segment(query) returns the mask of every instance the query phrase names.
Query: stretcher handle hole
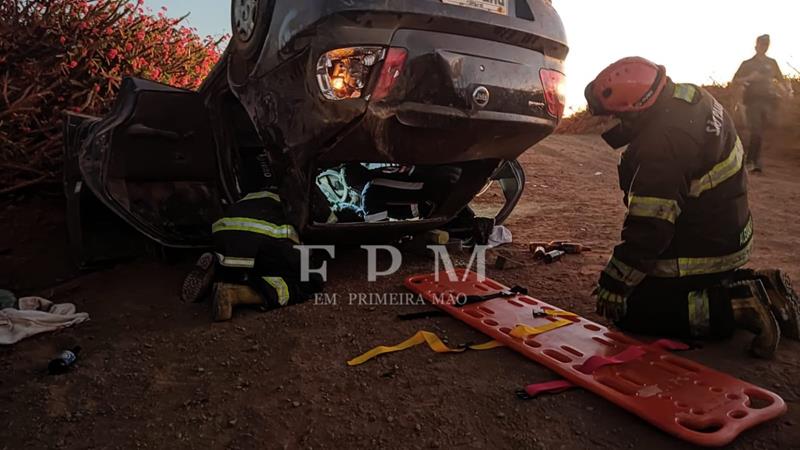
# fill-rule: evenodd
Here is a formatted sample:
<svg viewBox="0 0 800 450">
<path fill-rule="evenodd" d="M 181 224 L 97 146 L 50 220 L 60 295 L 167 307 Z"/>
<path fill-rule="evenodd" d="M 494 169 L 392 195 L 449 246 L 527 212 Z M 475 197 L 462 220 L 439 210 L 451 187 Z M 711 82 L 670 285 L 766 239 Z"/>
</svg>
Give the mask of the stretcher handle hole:
<svg viewBox="0 0 800 450">
<path fill-rule="evenodd" d="M 740 400 L 741 400 L 741 396 L 740 396 L 736 394 L 727 394 L 726 397 L 728 399 L 733 401 Z"/>
<path fill-rule="evenodd" d="M 752 390 L 748 390 L 744 392 L 750 399 L 746 402 L 746 406 L 751 409 L 757 410 L 764 409 L 770 406 L 774 403 L 774 399 L 767 395 L 758 391 Z"/>
<path fill-rule="evenodd" d="M 593 337 L 592 339 L 597 342 L 604 345 L 609 346 L 613 346 L 614 344 L 602 338 L 598 337 Z"/>
<path fill-rule="evenodd" d="M 601 331 L 602 329 L 602 328 L 596 325 L 592 324 L 587 324 L 583 326 L 588 330 L 595 332 Z"/>
<path fill-rule="evenodd" d="M 632 339 L 618 333 L 608 332 L 603 335 L 612 340 L 625 345 L 637 345 L 638 343 Z"/>
<path fill-rule="evenodd" d="M 715 433 L 719 431 L 723 428 L 723 424 L 716 422 L 712 422 L 708 423 L 704 422 L 698 422 L 693 420 L 683 419 L 678 420 L 678 424 L 690 430 L 698 433 L 709 434 Z"/>
<path fill-rule="evenodd" d="M 550 349 L 546 349 L 543 353 L 548 356 L 555 360 L 565 364 L 573 361 L 566 355 L 556 350 Z"/>
<path fill-rule="evenodd" d="M 467 315 L 471 316 L 477 319 L 482 319 L 484 316 L 478 312 L 473 310 L 469 310 L 471 311 L 467 311 Z"/>
<path fill-rule="evenodd" d="M 675 406 L 678 408 L 684 409 L 688 409 L 690 407 L 688 404 L 681 402 L 675 402 Z"/>
<path fill-rule="evenodd" d="M 712 392 L 716 393 L 720 393 L 720 394 L 725 392 L 723 388 L 717 387 L 711 387 L 708 389 Z M 734 398 L 730 398 L 730 395 L 728 398 L 732 400 L 734 400 L 738 399 L 738 397 Z"/>
<path fill-rule="evenodd" d="M 690 408 L 690 413 L 694 415 L 701 416 L 706 414 L 706 411 L 702 409 L 698 408 L 692 408 L 691 410 Z"/>
<path fill-rule="evenodd" d="M 543 345 L 533 340 L 528 340 L 530 341 L 525 341 L 525 344 L 530 347 L 535 348 L 539 348 Z"/>
<path fill-rule="evenodd" d="M 490 290 L 505 290 L 508 288 L 490 280 L 486 280 L 482 283 L 484 284 L 490 288 Z"/>
<path fill-rule="evenodd" d="M 523 296 L 517 297 L 517 301 L 518 300 L 529 305 L 534 306 L 538 305 L 538 302 L 533 299 L 529 297 Z"/>
<path fill-rule="evenodd" d="M 499 325 L 499 323 L 498 322 L 491 319 L 487 319 L 483 321 L 483 323 L 489 326 L 495 327 Z"/>
<path fill-rule="evenodd" d="M 524 305 L 520 303 L 515 301 L 515 300 L 510 299 L 509 298 L 508 303 L 514 306 L 520 307 L 524 307 Z"/>
<path fill-rule="evenodd" d="M 565 345 L 561 347 L 561 348 L 567 352 L 579 358 L 584 356 L 584 354 L 577 350 L 571 347 Z"/>
<path fill-rule="evenodd" d="M 697 373 L 701 372 L 701 369 L 690 362 L 670 355 L 662 355 L 661 358 L 664 361 L 690 372 Z"/>
<path fill-rule="evenodd" d="M 489 315 L 494 315 L 495 313 L 494 311 L 486 307 L 482 306 L 481 306 L 477 308 L 477 309 L 482 312 Z"/>
<path fill-rule="evenodd" d="M 736 410 L 737 411 L 733 411 L 728 414 L 730 418 L 737 419 L 741 419 L 745 418 L 748 414 L 746 411 Z"/>
</svg>

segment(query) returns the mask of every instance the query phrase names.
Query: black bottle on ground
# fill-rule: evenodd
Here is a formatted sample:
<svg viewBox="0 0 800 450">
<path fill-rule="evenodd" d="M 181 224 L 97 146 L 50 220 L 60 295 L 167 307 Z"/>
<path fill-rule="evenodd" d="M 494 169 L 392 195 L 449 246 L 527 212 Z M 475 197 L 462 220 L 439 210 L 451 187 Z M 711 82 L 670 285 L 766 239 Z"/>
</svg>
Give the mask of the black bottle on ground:
<svg viewBox="0 0 800 450">
<path fill-rule="evenodd" d="M 51 375 L 57 375 L 66 373 L 75 363 L 77 360 L 77 355 L 81 352 L 81 347 L 77 346 L 71 350 L 64 350 L 57 358 L 49 362 L 48 370 Z"/>
</svg>

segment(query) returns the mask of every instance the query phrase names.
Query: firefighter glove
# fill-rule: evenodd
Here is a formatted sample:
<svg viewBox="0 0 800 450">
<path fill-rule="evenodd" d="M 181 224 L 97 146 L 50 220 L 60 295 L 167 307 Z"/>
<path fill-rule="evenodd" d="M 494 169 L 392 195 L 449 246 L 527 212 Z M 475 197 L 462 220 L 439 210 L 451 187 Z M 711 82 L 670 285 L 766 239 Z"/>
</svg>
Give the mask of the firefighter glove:
<svg viewBox="0 0 800 450">
<path fill-rule="evenodd" d="M 603 273 L 600 278 L 598 285 L 593 294 L 596 298 L 597 302 L 597 313 L 612 321 L 618 321 L 624 318 L 627 313 L 627 301 L 632 289 L 623 283 L 618 281 Z"/>
</svg>

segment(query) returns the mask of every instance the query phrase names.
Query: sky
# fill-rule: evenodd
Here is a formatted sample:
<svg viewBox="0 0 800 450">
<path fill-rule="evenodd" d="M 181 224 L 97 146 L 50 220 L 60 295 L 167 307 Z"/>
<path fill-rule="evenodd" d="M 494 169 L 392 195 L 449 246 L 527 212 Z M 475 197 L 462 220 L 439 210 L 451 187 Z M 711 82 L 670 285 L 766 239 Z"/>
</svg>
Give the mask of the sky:
<svg viewBox="0 0 800 450">
<path fill-rule="evenodd" d="M 609 63 L 626 56 L 643 56 L 667 67 L 668 73 L 675 81 L 703 84 L 729 82 L 741 61 L 752 56 L 756 36 L 769 32 L 773 43 L 770 55 L 778 61 L 786 74 L 800 75 L 792 66 L 800 70 L 800 3 L 792 0 L 552 0 L 561 15 L 567 31 L 570 54 L 567 60 L 567 103 L 572 110 L 584 107 L 583 92 L 585 85 Z M 202 34 L 220 35 L 230 32 L 229 0 L 146 0 L 146 5 L 155 10 L 165 5 L 171 17 L 190 13 L 187 22 Z"/>
</svg>

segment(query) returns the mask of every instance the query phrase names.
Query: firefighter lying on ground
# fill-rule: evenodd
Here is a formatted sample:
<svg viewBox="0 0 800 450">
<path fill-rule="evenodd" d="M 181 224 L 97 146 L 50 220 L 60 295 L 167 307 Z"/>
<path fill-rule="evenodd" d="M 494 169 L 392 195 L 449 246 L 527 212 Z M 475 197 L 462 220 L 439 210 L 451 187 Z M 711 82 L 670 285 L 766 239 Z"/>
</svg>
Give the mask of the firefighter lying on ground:
<svg viewBox="0 0 800 450">
<path fill-rule="evenodd" d="M 779 270 L 754 271 L 741 269 L 749 260 L 753 243 L 754 227 L 748 204 L 746 172 L 743 168 L 744 151 L 731 117 L 706 90 L 690 84 L 677 84 L 667 77 L 666 69 L 642 58 L 625 58 L 604 70 L 586 89 L 586 97 L 592 114 L 616 116 L 622 122 L 603 137 L 614 148 L 628 147 L 623 151 L 619 167 L 619 179 L 628 211 L 622 232 L 622 240 L 602 274 L 596 292 L 598 312 L 616 323 L 620 328 L 636 333 L 694 338 L 723 338 L 731 336 L 735 328 L 744 328 L 757 334 L 750 349 L 756 356 L 768 358 L 774 354 L 781 336 L 799 339 L 798 300 L 787 276 Z"/>
<path fill-rule="evenodd" d="M 310 274 L 310 281 L 301 281 L 301 253 L 296 247 L 300 240 L 295 228 L 287 222 L 279 196 L 271 191 L 263 191 L 249 194 L 229 208 L 225 217 L 213 224 L 214 246 L 215 253 L 204 254 L 198 261 L 196 266 L 185 279 L 181 293 L 183 301 L 194 302 L 202 300 L 213 286 L 212 299 L 212 316 L 215 321 L 231 320 L 234 307 L 238 305 L 251 305 L 269 310 L 305 301 L 323 289 L 323 281 L 318 274 Z M 318 267 L 312 262 L 309 267 Z"/>
</svg>

